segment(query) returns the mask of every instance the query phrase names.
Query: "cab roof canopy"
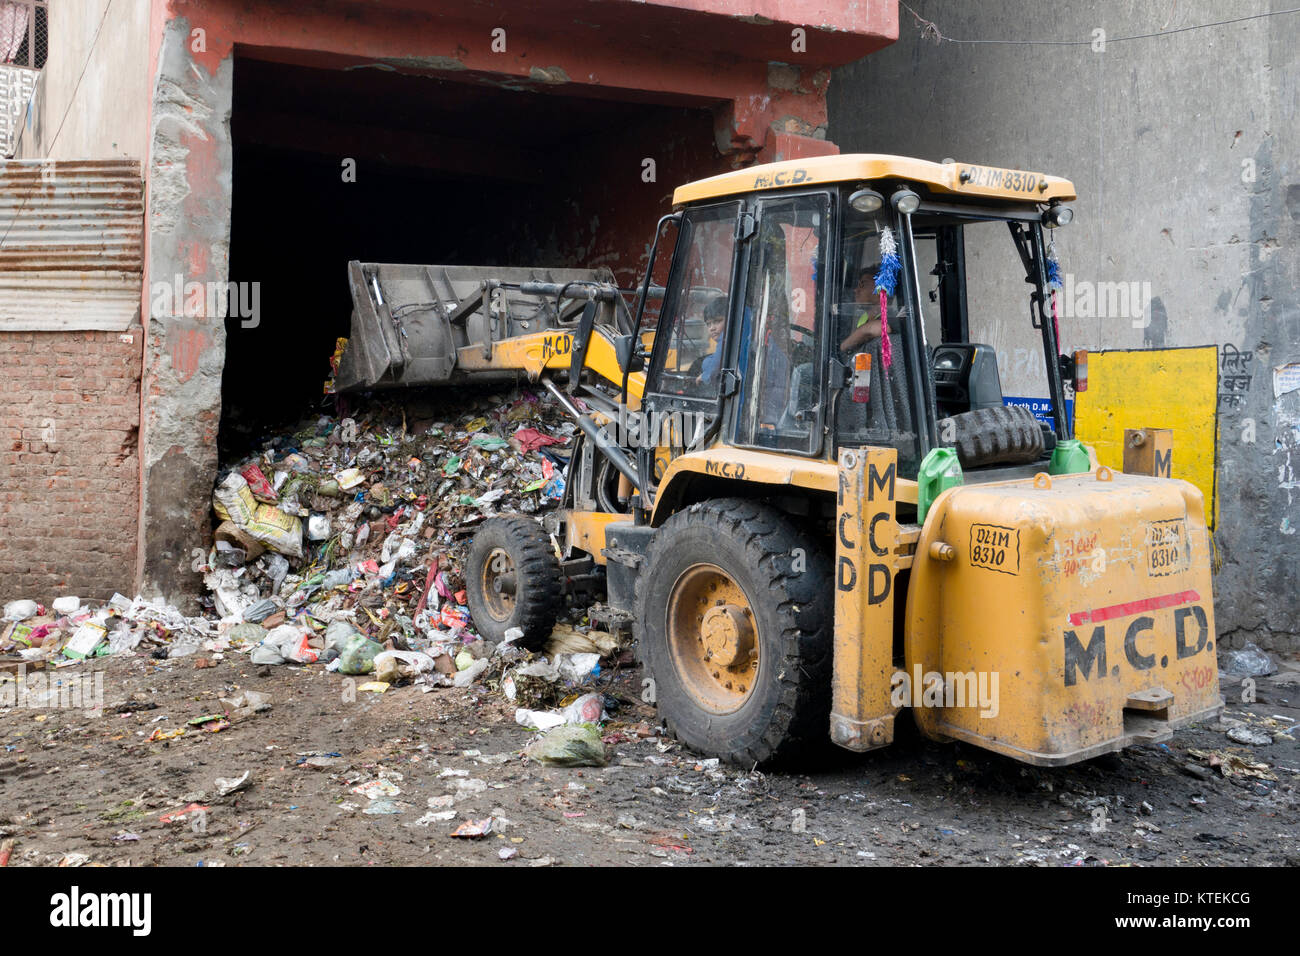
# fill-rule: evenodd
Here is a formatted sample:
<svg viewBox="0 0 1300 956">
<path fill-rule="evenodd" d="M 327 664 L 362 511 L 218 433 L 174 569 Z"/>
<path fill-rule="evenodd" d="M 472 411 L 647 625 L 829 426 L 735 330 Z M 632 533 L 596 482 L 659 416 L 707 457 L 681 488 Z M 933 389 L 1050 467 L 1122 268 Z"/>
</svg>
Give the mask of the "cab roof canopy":
<svg viewBox="0 0 1300 956">
<path fill-rule="evenodd" d="M 877 180 L 903 180 L 925 185 L 932 192 L 971 197 L 983 197 L 1034 203 L 1076 199 L 1074 185 L 1068 180 L 1039 173 L 958 162 L 941 164 L 919 159 L 883 154 L 844 154 L 786 161 L 744 168 L 683 185 L 674 190 L 674 206 L 715 198 L 777 188 L 805 187 L 810 185 Z"/>
</svg>

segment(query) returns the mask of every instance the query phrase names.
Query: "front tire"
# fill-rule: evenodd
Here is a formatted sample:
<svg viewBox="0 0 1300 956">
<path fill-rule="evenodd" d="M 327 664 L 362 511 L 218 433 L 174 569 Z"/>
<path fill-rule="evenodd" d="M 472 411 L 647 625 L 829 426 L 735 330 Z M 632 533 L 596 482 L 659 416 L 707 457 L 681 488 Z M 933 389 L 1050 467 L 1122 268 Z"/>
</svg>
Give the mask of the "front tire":
<svg viewBox="0 0 1300 956">
<path fill-rule="evenodd" d="M 535 520 L 520 516 L 498 516 L 486 520 L 476 532 L 467 555 L 465 571 L 467 598 L 473 624 L 483 638 L 500 643 L 511 628 L 521 628 L 523 636 L 515 641 L 515 645 L 531 650 L 539 649 L 551 634 L 563 603 L 560 569 L 549 536 Z"/>
<path fill-rule="evenodd" d="M 806 745 L 819 750 L 829 733 L 833 614 L 831 563 L 818 543 L 776 509 L 754 501 L 732 498 L 699 503 L 669 518 L 653 535 L 637 590 L 636 620 L 641 654 L 654 687 L 659 712 L 673 734 L 691 748 L 744 767 L 786 759 Z"/>
</svg>

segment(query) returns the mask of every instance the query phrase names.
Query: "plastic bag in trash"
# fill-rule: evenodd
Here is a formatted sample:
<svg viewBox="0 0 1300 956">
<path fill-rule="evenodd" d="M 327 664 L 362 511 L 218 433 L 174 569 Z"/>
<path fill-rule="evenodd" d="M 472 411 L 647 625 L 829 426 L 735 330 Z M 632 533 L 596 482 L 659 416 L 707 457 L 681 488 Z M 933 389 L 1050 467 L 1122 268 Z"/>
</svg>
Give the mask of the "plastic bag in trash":
<svg viewBox="0 0 1300 956">
<path fill-rule="evenodd" d="M 515 714 L 515 719 L 518 724 L 525 727 L 535 728 L 541 730 L 547 730 L 564 725 L 564 716 L 558 712 L 531 710 L 524 708 L 517 708 Z"/>
<path fill-rule="evenodd" d="M 237 647 L 260 644 L 267 632 L 258 624 L 244 622 L 235 626 L 227 632 L 226 637 L 232 646 Z"/>
<path fill-rule="evenodd" d="M 329 589 L 347 585 L 356 577 L 350 568 L 342 568 L 325 574 L 322 583 L 322 588 Z"/>
<path fill-rule="evenodd" d="M 303 555 L 302 541 L 303 533 L 301 519 L 271 505 L 258 504 L 252 518 L 243 528 L 248 534 L 271 549 L 291 558 L 300 559 Z"/>
<path fill-rule="evenodd" d="M 257 507 L 257 502 L 252 493 L 245 478 L 237 472 L 232 472 L 215 489 L 213 497 L 213 508 L 221 519 L 231 521 L 242 528 L 252 520 Z"/>
<path fill-rule="evenodd" d="M 27 600 L 17 600 L 5 604 L 3 610 L 4 620 L 19 621 L 35 616 L 39 613 L 39 606 L 35 601 Z"/>
<path fill-rule="evenodd" d="M 599 665 L 600 655 L 595 653 L 558 654 L 555 659 L 555 665 L 561 677 L 567 681 L 576 684 L 581 683 L 588 677 L 599 673 Z"/>
<path fill-rule="evenodd" d="M 108 652 L 114 654 L 134 650 L 144 637 L 143 629 L 134 629 L 127 623 L 120 620 L 108 634 Z"/>
<path fill-rule="evenodd" d="M 289 561 L 280 554 L 273 554 L 266 558 L 266 573 L 271 582 L 273 592 L 278 592 L 290 569 Z"/>
<path fill-rule="evenodd" d="M 1221 656 L 1221 675 L 1233 678 L 1249 678 L 1267 676 L 1277 672 L 1277 664 L 1269 655 L 1253 643 L 1247 643 L 1242 649 L 1223 652 Z"/>
<path fill-rule="evenodd" d="M 528 746 L 524 752 L 527 757 L 543 765 L 569 767 L 580 766 L 605 766 L 608 762 L 598 729 L 592 724 L 559 726 L 551 730 L 541 739 Z"/>
<path fill-rule="evenodd" d="M 250 464 L 239 472 L 247 483 L 252 494 L 257 501 L 274 504 L 278 499 L 276 491 L 268 481 L 260 468 L 257 464 Z"/>
<path fill-rule="evenodd" d="M 308 538 L 313 541 L 320 541 L 327 540 L 331 535 L 331 524 L 328 516 L 321 514 L 312 514 L 309 518 L 307 526 L 307 530 Z"/>
<path fill-rule="evenodd" d="M 326 629 L 324 636 L 325 643 L 322 657 L 327 663 L 340 655 L 354 637 L 363 637 L 350 622 L 343 620 L 334 620 Z"/>
<path fill-rule="evenodd" d="M 596 693 L 592 693 L 581 696 L 561 710 L 568 724 L 593 723 L 606 719 L 603 704 L 603 695 Z"/>
<path fill-rule="evenodd" d="M 489 662 L 486 658 L 474 660 L 463 669 L 458 670 L 453 679 L 454 687 L 467 687 L 476 681 L 489 667 Z"/>
<path fill-rule="evenodd" d="M 573 725 L 588 723 L 595 723 L 606 718 L 604 711 L 602 694 L 592 693 L 580 697 L 565 707 L 555 711 L 540 711 L 521 708 L 516 710 L 516 722 L 524 726 L 534 727 L 544 730 L 564 724 Z"/>
<path fill-rule="evenodd" d="M 374 658 L 385 649 L 381 645 L 368 639 L 359 633 L 349 639 L 339 656 L 339 673 L 354 675 L 370 673 L 374 670 Z"/>
<path fill-rule="evenodd" d="M 414 542 L 395 532 L 385 540 L 381 550 L 381 561 L 385 564 L 395 561 L 404 561 L 414 556 L 416 547 Z"/>
<path fill-rule="evenodd" d="M 393 684 L 405 679 L 412 679 L 422 673 L 431 672 L 434 668 L 434 658 L 420 652 L 391 650 L 377 654 L 374 659 L 374 669 L 376 680 Z"/>
<path fill-rule="evenodd" d="M 259 623 L 264 620 L 276 611 L 278 607 L 274 601 L 270 599 L 265 599 L 245 609 L 242 615 L 242 621 L 252 623 Z"/>
<path fill-rule="evenodd" d="M 296 625 L 285 624 L 271 630 L 261 644 L 250 656 L 253 663 L 264 664 L 276 664 L 291 661 L 297 663 L 314 663 L 318 658 L 318 652 L 308 644 L 312 633 Z M 278 661 L 272 656 L 278 656 Z"/>
</svg>

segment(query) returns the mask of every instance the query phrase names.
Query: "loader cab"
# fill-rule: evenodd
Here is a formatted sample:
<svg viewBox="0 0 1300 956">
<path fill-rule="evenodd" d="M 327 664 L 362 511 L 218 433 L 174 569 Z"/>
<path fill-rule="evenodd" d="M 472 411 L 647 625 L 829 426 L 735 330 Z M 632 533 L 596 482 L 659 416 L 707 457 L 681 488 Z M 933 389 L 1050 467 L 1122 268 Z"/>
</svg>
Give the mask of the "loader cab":
<svg viewBox="0 0 1300 956">
<path fill-rule="evenodd" d="M 647 379 L 647 406 L 701 418 L 729 445 L 819 457 L 825 450 L 823 439 L 829 298 L 824 264 L 835 242 L 836 192 L 832 188 L 758 195 L 695 206 L 684 211 L 661 311 Z"/>
<path fill-rule="evenodd" d="M 1005 419 L 1003 383 L 1009 376 L 1033 389 L 1049 415 L 1028 425 L 1035 438 L 1000 456 L 963 459 L 967 471 L 986 468 L 1042 470 L 1055 442 L 1072 436 L 1065 399 L 1072 367 L 1059 350 L 1049 305 L 1046 224 L 1053 225 L 1049 202 L 948 195 L 925 181 L 888 178 L 755 189 L 684 205 L 646 381 L 645 404 L 650 413 L 678 413 L 699 426 L 685 430 L 711 443 L 833 461 L 839 447 L 871 445 L 897 449 L 900 475 L 913 479 L 932 448 L 955 445 L 966 456 L 963 436 L 985 419 L 971 414 L 993 409 L 988 419 Z M 879 282 L 892 255 L 898 263 L 881 319 Z M 979 252 L 968 261 L 967 248 L 972 241 Z"/>
</svg>

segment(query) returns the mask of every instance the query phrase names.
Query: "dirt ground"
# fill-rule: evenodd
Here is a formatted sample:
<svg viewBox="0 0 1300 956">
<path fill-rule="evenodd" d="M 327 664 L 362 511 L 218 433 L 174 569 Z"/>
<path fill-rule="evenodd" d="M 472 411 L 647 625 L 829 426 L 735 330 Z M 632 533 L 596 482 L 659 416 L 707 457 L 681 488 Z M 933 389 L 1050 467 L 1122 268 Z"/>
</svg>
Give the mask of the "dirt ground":
<svg viewBox="0 0 1300 956">
<path fill-rule="evenodd" d="M 710 765 L 669 739 L 637 737 L 631 726 L 654 715 L 639 699 L 640 677 L 634 668 L 604 674 L 605 694 L 623 699 L 606 728 L 608 768 L 544 768 L 519 755 L 534 735 L 513 721 L 513 704 L 486 690 L 397 688 L 344 700 L 343 678 L 318 666 L 257 667 L 236 653 L 200 670 L 192 657 L 165 661 L 124 655 L 58 672 L 103 670 L 104 710 L 97 718 L 80 709 L 0 709 L 0 837 L 15 841 L 9 865 L 101 864 L 112 865 L 700 865 L 854 864 L 863 865 L 1300 865 L 1299 752 L 1290 738 L 1259 747 L 1234 743 L 1224 733 L 1236 720 L 1248 728 L 1276 728 L 1300 717 L 1300 667 L 1291 661 L 1277 677 L 1260 679 L 1255 704 L 1236 703 L 1237 685 L 1225 681 L 1226 721 L 1180 732 L 1167 744 L 1140 747 L 1064 769 L 1038 770 L 967 746 L 933 744 L 912 733 L 881 753 L 839 756 L 814 771 L 760 773 Z M 242 689 L 270 694 L 272 706 L 213 733 L 191 728 L 180 738 L 150 742 L 148 737 L 221 710 L 218 700 Z M 1189 750 L 1236 753 L 1268 767 L 1263 778 L 1223 774 Z M 492 816 L 493 832 L 475 839 L 450 836 L 456 825 Z M 352 788 L 379 779 L 399 790 L 372 801 Z M 247 785 L 222 797 L 217 778 L 237 779 L 248 770 Z M 170 822 L 162 820 L 195 802 L 208 809 Z"/>
</svg>

